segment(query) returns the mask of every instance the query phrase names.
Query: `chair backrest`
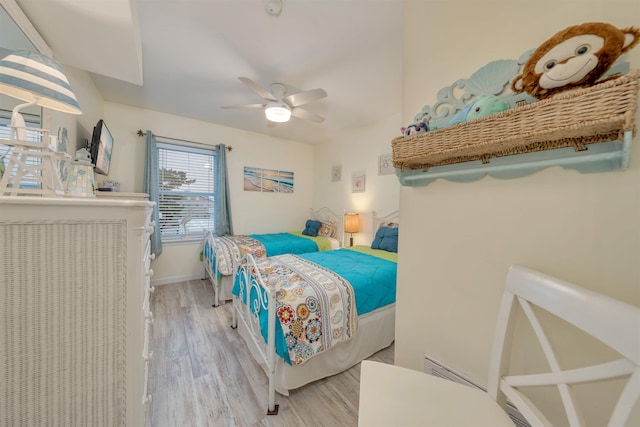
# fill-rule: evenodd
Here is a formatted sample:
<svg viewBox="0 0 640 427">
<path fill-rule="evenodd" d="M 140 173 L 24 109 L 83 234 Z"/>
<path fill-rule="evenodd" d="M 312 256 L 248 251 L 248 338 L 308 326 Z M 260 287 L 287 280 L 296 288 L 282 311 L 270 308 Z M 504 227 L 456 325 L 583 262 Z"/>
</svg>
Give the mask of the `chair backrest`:
<svg viewBox="0 0 640 427">
<path fill-rule="evenodd" d="M 502 299 L 492 353 L 487 392 L 499 403 L 503 405 L 507 399 L 517 408 L 532 426 L 548 426 L 553 425 L 527 396 L 523 387 L 557 386 L 568 422 L 571 427 L 586 425 L 573 389 L 574 385 L 611 379 L 626 381 L 609 419 L 609 426 L 622 426 L 627 424 L 630 415 L 640 396 L 640 308 L 628 304 L 550 276 L 519 266 L 512 266 L 507 275 L 505 292 Z M 562 368 L 549 338 L 550 331 L 545 331 L 541 321 L 542 313 L 537 306 L 580 329 L 618 353 L 616 360 L 570 369 Z M 523 313 L 535 334 L 549 366 L 549 372 L 517 375 L 510 375 L 511 350 L 514 339 L 514 331 L 522 331 L 522 324 L 514 325 L 517 312 Z"/>
</svg>

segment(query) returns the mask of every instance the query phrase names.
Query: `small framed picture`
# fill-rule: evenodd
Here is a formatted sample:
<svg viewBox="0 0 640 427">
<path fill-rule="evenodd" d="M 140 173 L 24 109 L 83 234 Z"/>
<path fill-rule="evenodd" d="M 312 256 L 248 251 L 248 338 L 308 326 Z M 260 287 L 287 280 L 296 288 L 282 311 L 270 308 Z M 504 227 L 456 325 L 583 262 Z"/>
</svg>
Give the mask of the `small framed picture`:
<svg viewBox="0 0 640 427">
<path fill-rule="evenodd" d="M 342 165 L 334 165 L 333 167 L 332 165 L 331 178 L 332 182 L 340 182 L 342 177 Z"/>
<path fill-rule="evenodd" d="M 356 193 L 357 192 L 365 192 L 365 186 L 366 176 L 365 172 L 354 172 L 352 175 L 352 192 Z"/>
<path fill-rule="evenodd" d="M 392 161 L 392 154 L 392 153 L 379 155 L 378 166 L 378 175 L 389 175 L 394 173 L 394 169 Z"/>
</svg>

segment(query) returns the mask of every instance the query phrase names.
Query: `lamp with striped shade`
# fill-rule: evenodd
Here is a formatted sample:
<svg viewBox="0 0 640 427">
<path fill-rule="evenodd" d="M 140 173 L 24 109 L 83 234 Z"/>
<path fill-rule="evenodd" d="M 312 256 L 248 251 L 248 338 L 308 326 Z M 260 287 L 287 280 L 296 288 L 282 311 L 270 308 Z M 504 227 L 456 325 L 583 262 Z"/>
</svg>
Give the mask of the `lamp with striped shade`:
<svg viewBox="0 0 640 427">
<path fill-rule="evenodd" d="M 24 127 L 24 122 L 19 113 L 20 109 L 27 106 L 34 105 L 72 114 L 81 114 L 81 109 L 60 64 L 56 61 L 43 55 L 26 50 L 18 50 L 0 60 L 0 92 L 9 96 L 26 101 L 27 103 L 16 106 L 13 111 L 12 118 L 12 127 Z"/>
<path fill-rule="evenodd" d="M 0 60 L 0 93 L 22 100 L 27 102 L 15 106 L 12 112 L 10 139 L 0 141 L 1 144 L 12 146 L 4 174 L 0 174 L 0 196 L 30 195 L 55 196 L 64 195 L 64 185 L 57 171 L 58 163 L 67 159 L 69 154 L 56 151 L 55 147 L 49 145 L 49 132 L 44 129 L 27 128 L 24 119 L 20 113 L 20 109 L 33 105 L 73 114 L 81 114 L 81 109 L 60 64 L 56 61 L 43 55 L 26 50 L 18 50 Z"/>
</svg>

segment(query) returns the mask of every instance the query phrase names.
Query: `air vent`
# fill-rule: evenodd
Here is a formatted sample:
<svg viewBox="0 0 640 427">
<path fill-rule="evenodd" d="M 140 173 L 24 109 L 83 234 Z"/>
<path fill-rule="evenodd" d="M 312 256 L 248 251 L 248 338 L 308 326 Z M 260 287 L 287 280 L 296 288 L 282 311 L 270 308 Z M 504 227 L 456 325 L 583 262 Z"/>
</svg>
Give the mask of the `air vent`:
<svg viewBox="0 0 640 427">
<path fill-rule="evenodd" d="M 429 356 L 425 355 L 424 372 L 434 376 L 479 389 L 486 392 L 485 388 L 468 379 Z M 520 412 L 511 404 L 507 403 L 506 411 L 514 423 L 518 427 L 531 427 L 529 423 L 524 418 Z"/>
</svg>

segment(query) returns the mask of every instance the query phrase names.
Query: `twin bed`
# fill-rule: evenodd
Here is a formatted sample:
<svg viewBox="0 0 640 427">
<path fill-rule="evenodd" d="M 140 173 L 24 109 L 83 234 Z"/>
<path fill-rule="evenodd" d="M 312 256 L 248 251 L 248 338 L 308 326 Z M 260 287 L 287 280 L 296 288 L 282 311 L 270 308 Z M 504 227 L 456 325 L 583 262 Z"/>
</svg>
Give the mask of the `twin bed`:
<svg viewBox="0 0 640 427">
<path fill-rule="evenodd" d="M 268 413 L 277 413 L 275 402 L 275 390 L 286 396 L 290 390 L 311 382 L 344 371 L 394 342 L 398 221 L 399 213 L 395 212 L 385 217 L 377 218 L 374 213 L 373 225 L 375 238 L 371 246 L 361 246 L 295 255 L 287 254 L 256 259 L 251 253 L 244 254 L 238 263 L 233 290 L 233 327 L 237 327 L 254 357 L 263 368 L 269 379 Z"/>
<path fill-rule="evenodd" d="M 284 254 L 301 254 L 336 249 L 341 246 L 341 242 L 338 238 L 341 234 L 340 227 L 341 223 L 337 214 L 328 208 L 324 207 L 316 211 L 310 210 L 311 220 L 321 224 L 316 235 L 306 235 L 301 232 L 290 232 L 263 234 L 223 236 L 214 236 L 209 230 L 205 235 L 203 251 L 203 258 L 204 276 L 211 281 L 214 291 L 214 306 L 218 306 L 219 302 L 232 299 L 231 291 L 234 277 L 242 255 L 249 253 L 256 259 L 261 259 L 265 257 Z"/>
</svg>

